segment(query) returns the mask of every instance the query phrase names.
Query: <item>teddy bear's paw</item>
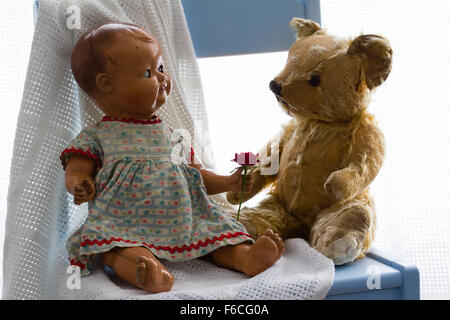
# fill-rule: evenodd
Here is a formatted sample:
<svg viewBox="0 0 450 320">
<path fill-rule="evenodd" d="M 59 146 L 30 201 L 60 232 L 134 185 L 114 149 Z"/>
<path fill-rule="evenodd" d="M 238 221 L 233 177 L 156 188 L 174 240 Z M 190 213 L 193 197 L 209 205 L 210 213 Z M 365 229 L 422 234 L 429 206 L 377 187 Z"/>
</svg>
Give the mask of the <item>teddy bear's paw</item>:
<svg viewBox="0 0 450 320">
<path fill-rule="evenodd" d="M 226 197 L 227 201 L 234 205 L 240 204 L 239 203 L 241 199 L 241 193 L 231 191 L 226 193 Z M 243 203 L 250 199 L 253 196 L 249 193 L 251 192 L 244 192 L 242 200 Z"/>
<path fill-rule="evenodd" d="M 240 198 L 240 194 L 236 192 L 228 192 L 227 191 L 226 196 L 227 201 L 234 205 L 235 205 L 239 204 Z"/>
<path fill-rule="evenodd" d="M 329 258 L 332 259 L 335 265 L 339 265 L 354 261 L 354 260 L 362 254 L 361 235 L 359 231 L 350 231 L 344 232 L 340 227 L 329 226 L 326 231 L 313 241 L 313 246 L 320 252 Z"/>
<path fill-rule="evenodd" d="M 326 181 L 324 185 L 325 191 L 337 201 L 341 201 L 349 199 L 355 196 L 357 188 L 355 185 L 355 181 L 354 172 L 350 170 L 343 169 L 335 172 L 330 175 Z"/>
</svg>

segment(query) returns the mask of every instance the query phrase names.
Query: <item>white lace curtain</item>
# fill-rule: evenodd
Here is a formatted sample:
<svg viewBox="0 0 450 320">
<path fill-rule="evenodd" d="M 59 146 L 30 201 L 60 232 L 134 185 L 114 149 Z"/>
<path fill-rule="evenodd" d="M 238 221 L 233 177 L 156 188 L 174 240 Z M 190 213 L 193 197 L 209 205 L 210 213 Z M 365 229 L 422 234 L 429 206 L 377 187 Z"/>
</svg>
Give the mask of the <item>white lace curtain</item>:
<svg viewBox="0 0 450 320">
<path fill-rule="evenodd" d="M 85 0 L 41 0 L 33 40 L 16 132 L 11 169 L 5 235 L 3 277 L 3 299 L 35 299 L 56 298 L 57 282 L 64 277 L 67 264 L 66 241 L 71 232 L 78 227 L 87 213 L 87 206 L 75 206 L 70 195 L 65 191 L 64 175 L 59 162 L 59 155 L 69 140 L 75 136 L 83 127 L 99 120 L 102 115 L 85 94 L 79 92 L 70 70 L 70 56 L 72 48 L 81 34 L 92 26 L 109 21 L 123 21 L 137 24 L 145 28 L 161 42 L 168 73 L 172 76 L 173 87 L 170 99 L 159 112 L 159 116 L 169 123 L 173 128 L 184 128 L 190 132 L 197 158 L 207 167 L 212 167 L 209 152 L 209 138 L 202 90 L 195 55 L 180 0 L 91 1 Z M 26 10 L 32 10 L 31 1 Z"/>
</svg>

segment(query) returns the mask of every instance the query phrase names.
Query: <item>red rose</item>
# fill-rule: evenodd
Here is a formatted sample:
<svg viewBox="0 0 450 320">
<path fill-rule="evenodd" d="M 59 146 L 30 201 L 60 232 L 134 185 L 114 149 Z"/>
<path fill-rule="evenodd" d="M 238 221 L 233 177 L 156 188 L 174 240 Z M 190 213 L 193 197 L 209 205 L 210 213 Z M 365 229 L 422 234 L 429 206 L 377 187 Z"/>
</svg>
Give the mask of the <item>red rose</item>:
<svg viewBox="0 0 450 320">
<path fill-rule="evenodd" d="M 235 153 L 235 158 L 232 160 L 231 161 L 237 162 L 239 165 L 244 166 L 252 166 L 260 162 L 258 159 L 258 154 L 256 155 L 250 152 L 245 152 L 241 153 L 238 153 L 240 154 Z"/>
</svg>

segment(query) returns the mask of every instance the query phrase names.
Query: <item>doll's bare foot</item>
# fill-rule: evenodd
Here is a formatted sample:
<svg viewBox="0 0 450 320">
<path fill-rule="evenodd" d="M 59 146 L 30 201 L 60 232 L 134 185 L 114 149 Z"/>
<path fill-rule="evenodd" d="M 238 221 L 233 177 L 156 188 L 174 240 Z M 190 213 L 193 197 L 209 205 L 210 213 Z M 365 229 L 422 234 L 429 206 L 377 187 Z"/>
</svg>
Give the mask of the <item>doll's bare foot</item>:
<svg viewBox="0 0 450 320">
<path fill-rule="evenodd" d="M 141 256 L 138 260 L 136 267 L 136 276 L 137 286 L 143 289 L 152 293 L 156 293 L 170 291 L 173 285 L 174 281 L 174 277 L 157 259 Z"/>
<path fill-rule="evenodd" d="M 268 228 L 265 233 L 257 239 L 255 243 L 249 248 L 243 261 L 242 271 L 249 276 L 253 276 L 258 274 L 262 272 L 271 266 L 281 257 L 285 250 L 284 244 L 280 236 Z"/>
</svg>

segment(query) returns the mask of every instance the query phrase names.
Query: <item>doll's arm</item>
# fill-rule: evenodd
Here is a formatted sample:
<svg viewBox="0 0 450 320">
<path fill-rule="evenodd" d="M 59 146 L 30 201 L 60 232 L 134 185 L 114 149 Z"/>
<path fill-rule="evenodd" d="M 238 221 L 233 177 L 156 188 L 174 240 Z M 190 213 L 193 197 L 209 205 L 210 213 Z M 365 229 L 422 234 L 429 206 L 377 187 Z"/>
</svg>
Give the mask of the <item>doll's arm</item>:
<svg viewBox="0 0 450 320">
<path fill-rule="evenodd" d="M 94 177 L 97 165 L 95 160 L 85 156 L 74 154 L 66 158 L 65 179 L 66 190 L 74 196 L 74 203 L 78 205 L 91 200 L 95 194 L 95 186 L 93 177 Z"/>
<path fill-rule="evenodd" d="M 329 195 L 333 196 L 336 201 L 341 201 L 353 198 L 363 192 L 375 178 L 381 167 L 385 153 L 384 144 L 384 137 L 380 130 L 373 124 L 367 124 L 361 126 L 354 135 L 354 140 L 352 144 L 352 150 L 346 162 L 347 166 L 330 174 L 326 181 L 324 186 L 325 190 Z"/>
<path fill-rule="evenodd" d="M 211 195 L 231 191 L 239 191 L 241 187 L 242 179 L 241 173 L 242 169 L 238 170 L 231 175 L 220 175 L 210 170 L 203 168 L 200 164 L 194 163 L 190 165 L 198 170 L 199 170 L 202 176 L 205 186 L 207 193 Z M 252 181 L 251 179 L 246 179 L 246 191 L 250 190 Z"/>
</svg>

